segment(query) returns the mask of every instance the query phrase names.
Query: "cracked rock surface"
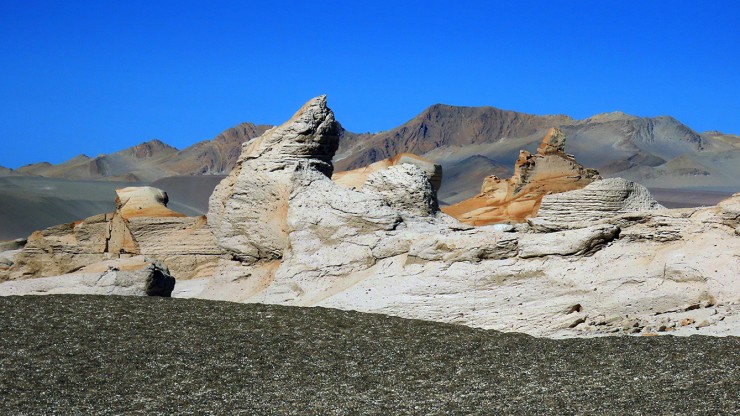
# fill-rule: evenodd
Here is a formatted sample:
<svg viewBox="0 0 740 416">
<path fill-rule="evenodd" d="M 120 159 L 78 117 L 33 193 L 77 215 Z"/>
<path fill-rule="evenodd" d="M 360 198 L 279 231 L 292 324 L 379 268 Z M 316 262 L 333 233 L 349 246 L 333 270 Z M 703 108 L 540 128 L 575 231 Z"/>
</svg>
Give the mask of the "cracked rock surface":
<svg viewBox="0 0 740 416">
<path fill-rule="evenodd" d="M 157 261 L 140 256 L 125 259 L 105 262 L 100 262 L 73 273 L 57 276 L 9 281 L 0 285 L 0 289 L 5 296 L 20 295 L 67 294 L 112 295 L 123 296 L 152 296 L 169 297 L 175 286 L 175 278 L 171 276 L 169 271 L 165 265 Z"/>
</svg>

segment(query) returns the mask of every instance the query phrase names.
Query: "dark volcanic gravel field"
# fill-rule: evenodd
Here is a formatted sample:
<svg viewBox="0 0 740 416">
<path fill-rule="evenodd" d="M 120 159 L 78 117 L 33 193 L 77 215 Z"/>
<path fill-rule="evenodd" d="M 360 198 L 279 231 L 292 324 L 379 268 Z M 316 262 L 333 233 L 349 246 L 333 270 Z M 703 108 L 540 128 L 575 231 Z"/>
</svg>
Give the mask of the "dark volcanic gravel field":
<svg viewBox="0 0 740 416">
<path fill-rule="evenodd" d="M 319 308 L 300 308 L 177 299 L 65 296 L 0 297 L 0 414 L 298 414 L 680 414 L 737 414 L 740 410 L 740 338 L 687 337 L 615 337 L 588 339 L 550 340 L 451 325 Z"/>
</svg>

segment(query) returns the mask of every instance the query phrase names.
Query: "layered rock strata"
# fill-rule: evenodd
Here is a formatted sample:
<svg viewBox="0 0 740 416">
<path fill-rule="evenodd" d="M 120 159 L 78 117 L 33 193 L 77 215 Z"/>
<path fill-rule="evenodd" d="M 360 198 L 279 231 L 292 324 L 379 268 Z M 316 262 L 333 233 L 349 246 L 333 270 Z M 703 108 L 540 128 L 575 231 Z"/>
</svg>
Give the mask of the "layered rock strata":
<svg viewBox="0 0 740 416">
<path fill-rule="evenodd" d="M 485 179 L 480 192 L 477 196 L 443 208 L 444 212 L 463 222 L 478 226 L 504 222 L 521 222 L 529 218 L 536 216 L 543 198 L 549 194 L 558 193 L 582 188 L 600 177 L 595 170 L 585 168 L 576 162 L 573 156 L 564 153 L 565 135 L 556 128 L 551 128 L 545 136 L 535 155 L 522 150 L 515 165 L 513 176 L 508 179 L 501 179 L 495 176 L 490 176 Z"/>
<path fill-rule="evenodd" d="M 738 333 L 737 315 L 740 291 L 735 281 L 740 271 L 736 253 L 740 247 L 732 208 L 684 211 L 659 210 L 636 184 L 610 181 L 593 186 L 602 191 L 592 198 L 592 206 L 602 206 L 607 214 L 595 216 L 585 209 L 572 215 L 582 226 L 545 233 L 528 224 L 472 227 L 436 210 L 429 173 L 411 164 L 402 163 L 371 171 L 363 182 L 339 185 L 329 179 L 325 169 L 303 168 L 276 169 L 284 191 L 265 196 L 283 204 L 281 210 L 270 210 L 270 221 L 281 224 L 280 244 L 273 244 L 271 256 L 252 255 L 223 261 L 214 278 L 184 285 L 178 296 L 351 309 L 551 336 L 595 335 L 613 333 Z M 498 215 L 518 221 L 535 214 L 539 201 L 552 192 L 581 188 L 598 179 L 596 172 L 584 168 L 563 152 L 563 136 L 555 129 L 545 138 L 537 156 L 523 153 L 515 176 L 500 186 L 489 189 L 524 208 L 499 209 Z M 248 181 L 265 170 L 260 165 L 279 166 L 268 154 L 263 162 L 242 163 L 239 175 L 226 179 L 211 202 L 215 204 L 214 233 L 242 226 L 250 237 L 240 252 L 249 254 L 252 247 L 272 240 L 260 241 L 260 223 L 249 220 L 249 214 L 223 216 L 223 206 L 235 212 L 254 212 L 253 203 L 241 204 L 248 192 L 258 192 Z M 277 131 L 295 131 L 291 124 L 308 117 L 318 127 L 334 119 L 321 96 L 302 109 L 321 118 L 299 113 Z M 281 134 L 281 140 L 320 143 L 332 140 L 313 126 L 314 136 Z M 251 160 L 257 143 L 247 143 L 242 159 Z M 322 153 L 305 157 L 326 160 L 329 155 Z M 709 248 L 718 243 L 725 248 L 717 253 Z M 683 325 L 690 317 L 695 324 Z"/>
<path fill-rule="evenodd" d="M 326 106 L 326 96 L 320 96 L 306 103 L 287 123 L 269 130 L 263 135 L 244 144 L 242 153 L 230 175 L 217 186 L 209 201 L 208 219 L 217 243 L 235 259 L 250 263 L 259 261 L 280 259 L 288 244 L 287 213 L 289 200 L 305 172 L 319 176 L 331 177 L 333 170 L 331 159 L 337 148 L 341 127 L 335 120 L 333 114 Z"/>
<path fill-rule="evenodd" d="M 582 189 L 543 196 L 536 218 L 532 218 L 529 223 L 543 229 L 556 230 L 583 227 L 600 220 L 609 219 L 621 214 L 632 212 L 656 210 L 664 208 L 655 200 L 645 186 L 620 178 L 611 178 L 593 181 Z"/>
<path fill-rule="evenodd" d="M 176 277 L 184 279 L 211 275 L 221 252 L 214 242 L 204 217 L 188 217 L 166 208 L 167 194 L 154 187 L 130 187 L 117 190 L 117 212 L 93 216 L 77 222 L 59 225 L 35 232 L 28 239 L 22 250 L 12 258 L 10 267 L 0 271 L 0 280 L 55 276 L 76 271 L 91 264 L 111 259 L 145 255 L 163 262 Z"/>
<path fill-rule="evenodd" d="M 170 297 L 175 285 L 175 278 L 171 276 L 166 266 L 159 262 L 140 256 L 129 258 L 97 263 L 79 270 L 74 273 L 58 276 L 30 279 L 16 280 L 0 283 L 0 295 L 57 294 L 84 294 L 134 296 L 151 296 Z"/>
</svg>

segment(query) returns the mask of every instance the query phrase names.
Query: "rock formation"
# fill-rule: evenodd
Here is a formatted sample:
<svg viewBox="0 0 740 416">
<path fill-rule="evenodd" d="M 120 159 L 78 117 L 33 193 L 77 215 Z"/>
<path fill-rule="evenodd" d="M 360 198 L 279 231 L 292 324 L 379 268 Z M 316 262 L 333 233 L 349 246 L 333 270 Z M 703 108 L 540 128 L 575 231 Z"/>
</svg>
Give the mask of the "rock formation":
<svg viewBox="0 0 740 416">
<path fill-rule="evenodd" d="M 685 332 L 699 329 L 679 325 L 688 314 L 711 322 L 704 333 L 736 333 L 737 288 L 731 284 L 740 268 L 734 254 L 740 244 L 735 235 L 736 222 L 733 209 L 678 211 L 658 210 L 635 212 L 631 211 L 658 208 L 639 186 L 625 181 L 608 181 L 592 187 L 603 190 L 600 206 L 610 207 L 612 218 L 598 219 L 584 211 L 572 218 L 583 223 L 579 229 L 540 233 L 515 232 L 529 228 L 498 225 L 473 228 L 435 210 L 428 197 L 429 175 L 411 164 L 389 164 L 384 169 L 372 168 L 362 184 L 355 177 L 349 187 L 336 185 L 321 169 L 290 169 L 288 209 L 273 210 L 273 221 L 282 224 L 282 244 L 274 250 L 276 255 L 246 262 L 224 260 L 215 278 L 189 287 L 181 295 L 218 299 L 344 308 L 553 336 L 662 331 Z M 548 192 L 580 188 L 599 178 L 564 154 L 562 136 L 555 130 L 544 139 L 538 155 L 523 154 L 515 176 L 502 187 L 515 198 L 526 194 L 530 201 L 544 198 Z M 235 212 L 254 209 L 241 201 L 243 192 L 219 192 L 216 211 L 229 204 Z M 731 248 L 716 255 L 686 249 L 706 245 L 711 240 Z M 302 110 L 333 120 L 322 98 Z M 278 130 L 292 131 L 300 113 Z M 222 183 L 221 190 L 236 189 L 233 177 Z M 240 178 L 254 177 L 245 164 L 241 164 Z M 245 146 L 244 158 L 250 155 L 256 143 Z M 223 221 L 243 221 L 235 217 L 215 216 Z M 280 140 L 305 139 L 284 134 Z M 271 195 L 276 200 L 287 201 L 279 194 Z M 312 140 L 322 142 L 328 138 L 314 136 Z M 256 227 L 255 223 L 229 226 Z M 323 122 L 311 117 L 318 126 Z"/>
<path fill-rule="evenodd" d="M 442 182 L 442 169 L 440 165 L 435 164 L 430 161 L 410 153 L 402 153 L 392 157 L 371 164 L 365 167 L 347 171 L 337 172 L 333 174 L 332 179 L 338 184 L 345 187 L 358 189 L 363 186 L 370 175 L 376 172 L 387 169 L 392 166 L 407 164 L 415 165 L 426 173 L 435 191 L 438 191 Z"/>
<path fill-rule="evenodd" d="M 45 277 L 32 279 L 16 280 L 0 283 L 0 292 L 4 295 L 54 294 L 86 294 L 132 296 L 153 296 L 170 297 L 175 285 L 175 278 L 170 275 L 167 267 L 156 261 L 140 256 L 129 258 L 97 263 L 79 270 L 73 273 L 61 276 Z"/>
<path fill-rule="evenodd" d="M 558 127 L 568 137 L 568 149 L 582 165 L 597 169 L 605 177 L 622 177 L 642 184 L 650 188 L 665 188 L 679 190 L 681 194 L 700 198 L 696 203 L 686 198 L 676 197 L 678 206 L 697 206 L 712 197 L 697 190 L 726 189 L 740 190 L 740 148 L 738 136 L 712 132 L 699 133 L 671 117 L 637 117 L 618 112 L 596 115 L 583 120 L 576 120 L 564 115 L 537 116 L 489 107 L 464 107 L 435 104 L 400 126 L 374 134 L 343 134 L 335 163 L 337 171 L 356 169 L 401 153 L 413 153 L 442 166 L 447 176 L 459 171 L 474 171 L 481 162 L 474 154 L 510 167 L 516 162 L 520 148 L 535 153 L 543 135 L 552 127 Z M 450 203 L 457 203 L 478 193 L 480 181 L 476 178 L 453 187 L 443 187 L 439 198 Z"/>
<path fill-rule="evenodd" d="M 159 189 L 151 187 L 129 187 L 116 190 L 117 197 L 116 201 L 117 211 L 123 219 L 130 219 L 136 217 L 184 217 L 185 215 L 173 211 L 166 206 L 169 201 L 168 195 L 163 191 Z"/>
<path fill-rule="evenodd" d="M 543 197 L 547 195 L 581 188 L 600 177 L 595 170 L 585 168 L 576 162 L 574 158 L 564 152 L 565 136 L 560 130 L 552 127 L 544 137 L 537 153 L 533 155 L 523 149 L 515 165 L 514 176 L 504 180 L 494 176 L 487 177 L 484 181 L 480 195 L 443 208 L 444 212 L 463 222 L 475 225 L 485 225 L 507 221 L 520 222 L 536 215 Z"/>
<path fill-rule="evenodd" d="M 369 175 L 363 186 L 363 192 L 381 196 L 385 202 L 400 213 L 412 216 L 427 216 L 432 215 L 438 211 L 438 205 L 435 188 L 429 177 L 429 172 L 423 170 L 415 164 L 408 163 L 392 166 Z"/>
<path fill-rule="evenodd" d="M 59 225 L 35 232 L 29 236 L 22 250 L 13 257 L 12 264 L 4 270 L 0 270 L 0 280 L 55 276 L 76 271 L 95 263 L 111 259 L 145 255 L 164 262 L 177 278 L 184 279 L 212 274 L 221 251 L 214 243 L 204 217 L 188 217 L 167 208 L 167 194 L 158 189 L 150 187 L 130 187 L 117 190 L 117 212 L 93 216 L 77 222 Z"/>
<path fill-rule="evenodd" d="M 161 211 L 163 207 L 140 207 L 135 201 L 161 204 L 164 199 L 154 190 L 124 192 L 118 212 L 46 230 L 31 237 L 21 253 L 11 257 L 11 271 L 29 270 L 34 261 L 39 267 L 24 277 L 37 276 L 44 263 L 57 262 L 83 268 L 106 254 L 171 250 L 150 255 L 173 267 L 166 256 L 195 258 L 191 268 L 210 262 L 209 269 L 176 284 L 172 296 L 349 309 L 548 336 L 589 336 L 616 333 L 740 334 L 740 193 L 714 207 L 673 210 L 661 209 L 640 186 L 624 181 L 603 181 L 563 153 L 563 137 L 553 129 L 535 156 L 524 152 L 512 179 L 485 185 L 487 198 L 512 202 L 508 208 L 491 207 L 484 221 L 495 219 L 494 211 L 518 221 L 533 215 L 541 199 L 549 226 L 540 226 L 534 217 L 529 223 L 471 226 L 439 211 L 429 172 L 415 163 L 397 163 L 368 173 L 362 184 L 347 187 L 330 180 L 339 127 L 323 96 L 311 100 L 286 123 L 245 144 L 237 166 L 212 194 L 207 226 L 204 218 L 126 216 L 122 212 Z M 588 198 L 588 202 L 569 211 L 567 221 L 558 221 L 557 203 L 575 204 L 578 198 Z M 0 285 L 0 294 L 10 292 L 15 281 Z M 80 277 L 69 274 L 48 279 L 73 279 L 81 285 Z M 546 199 L 554 189 L 565 193 L 556 200 Z"/>
<path fill-rule="evenodd" d="M 329 178 L 333 172 L 331 160 L 337 147 L 341 128 L 326 105 L 326 97 L 322 96 L 309 101 L 286 123 L 270 130 L 258 138 L 245 143 L 243 152 L 229 176 L 217 186 L 210 200 L 208 218 L 217 243 L 236 259 L 253 263 L 263 259 L 280 259 L 288 243 L 287 216 L 288 202 L 303 177 L 302 172 L 318 173 Z"/>
<path fill-rule="evenodd" d="M 530 220 L 528 223 L 551 230 L 557 230 L 587 226 L 596 221 L 611 218 L 620 214 L 631 212 L 655 210 L 663 208 L 651 195 L 647 189 L 641 185 L 621 178 L 610 178 L 592 182 L 581 189 L 544 196 L 536 217 Z"/>
</svg>

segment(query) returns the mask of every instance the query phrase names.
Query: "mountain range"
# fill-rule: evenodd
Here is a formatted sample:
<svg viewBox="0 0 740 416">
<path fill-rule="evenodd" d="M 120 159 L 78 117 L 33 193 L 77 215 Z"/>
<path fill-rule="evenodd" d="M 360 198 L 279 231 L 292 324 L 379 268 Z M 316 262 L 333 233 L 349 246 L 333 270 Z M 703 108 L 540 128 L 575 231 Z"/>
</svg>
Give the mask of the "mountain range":
<svg viewBox="0 0 740 416">
<path fill-rule="evenodd" d="M 234 166 L 241 151 L 241 144 L 263 133 L 272 126 L 244 123 L 226 130 L 211 140 L 204 140 L 186 148 L 181 151 L 159 140 L 151 140 L 114 153 L 92 157 L 83 154 L 56 165 L 44 162 L 27 165 L 13 171 L 6 168 L 0 168 L 0 176 L 20 175 L 79 180 L 98 180 L 140 182 L 146 182 L 178 175 L 207 175 L 228 173 Z"/>
<path fill-rule="evenodd" d="M 458 107 L 438 104 L 428 108 L 410 121 L 392 130 L 372 135 L 344 134 L 334 165 L 340 170 L 356 168 L 401 152 L 413 153 L 443 165 L 443 182 L 439 198 L 450 204 L 477 194 L 484 176 L 505 173 L 504 169 L 513 166 L 522 148 L 534 153 L 548 128 L 557 127 L 568 137 L 566 150 L 585 166 L 596 169 L 605 177 L 623 177 L 653 188 L 708 190 L 731 193 L 740 189 L 740 136 L 714 132 L 698 133 L 671 117 L 638 117 L 616 112 L 596 115 L 583 120 L 576 120 L 564 115 L 539 116 L 487 107 Z M 461 181 L 459 172 L 465 172 Z M 452 180 L 446 181 L 449 172 Z"/>
<path fill-rule="evenodd" d="M 435 104 L 402 125 L 384 132 L 359 134 L 344 130 L 334 162 L 336 171 L 354 169 L 404 152 L 416 154 L 443 166 L 443 180 L 439 195 L 442 203 L 455 203 L 478 193 L 484 176 L 509 176 L 521 149 L 535 151 L 541 138 L 550 127 L 557 127 L 568 136 L 567 152 L 572 154 L 585 166 L 597 169 L 604 177 L 623 177 L 643 184 L 660 194 L 675 189 L 696 192 L 716 192 L 725 195 L 740 191 L 740 136 L 713 131 L 698 133 L 672 117 L 638 117 L 619 112 L 599 114 L 582 120 L 577 120 L 565 115 L 540 116 L 488 107 L 464 107 Z M 244 123 L 226 130 L 211 140 L 203 140 L 181 151 L 158 140 L 152 140 L 111 154 L 92 157 L 81 155 L 56 165 L 45 162 L 24 166 L 15 170 L 0 167 L 0 176 L 38 176 L 61 179 L 148 182 L 172 176 L 225 175 L 233 168 L 241 151 L 241 144 L 262 134 L 272 126 Z"/>
</svg>

